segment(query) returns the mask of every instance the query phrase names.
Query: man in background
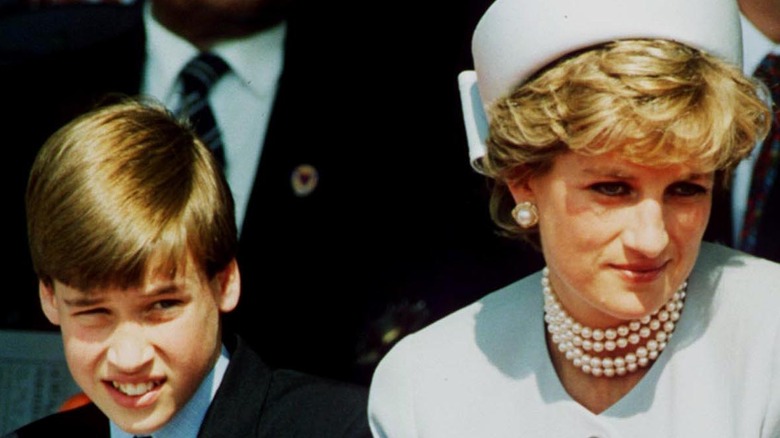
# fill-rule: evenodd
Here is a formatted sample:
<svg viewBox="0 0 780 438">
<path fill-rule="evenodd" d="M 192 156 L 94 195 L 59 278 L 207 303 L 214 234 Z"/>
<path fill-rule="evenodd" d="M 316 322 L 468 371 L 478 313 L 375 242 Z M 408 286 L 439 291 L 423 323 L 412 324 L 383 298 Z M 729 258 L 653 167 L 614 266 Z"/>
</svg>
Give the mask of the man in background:
<svg viewBox="0 0 780 438">
<path fill-rule="evenodd" d="M 772 130 L 763 143 L 758 144 L 751 154 L 737 168 L 731 184 L 731 189 L 723 198 L 715 200 L 707 234 L 707 238 L 729 245 L 755 255 L 780 262 L 780 227 L 780 182 L 777 178 L 779 168 L 780 143 L 777 106 L 780 89 L 780 2 L 773 0 L 738 0 L 742 15 L 743 57 L 744 72 L 765 83 L 770 94 L 765 98 L 775 107 Z"/>
<path fill-rule="evenodd" d="M 435 6 L 418 6 L 415 10 L 353 1 L 329 2 L 270 0 L 234 1 L 155 0 L 115 11 L 122 19 L 103 21 L 60 18 L 61 31 L 51 32 L 51 53 L 7 56 L 0 77 L 7 113 L 3 120 L 7 169 L 2 182 L 8 197 L 9 239 L 6 251 L 19 257 L 2 267 L 25 299 L 10 306 L 3 317 L 5 328 L 46 328 L 37 308 L 34 277 L 25 250 L 22 204 L 26 174 L 39 145 L 56 128 L 106 98 L 107 93 L 150 94 L 175 110 L 196 114 L 201 106 L 187 101 L 182 71 L 203 52 L 218 56 L 225 65 L 206 63 L 210 83 L 204 99 L 213 119 L 203 136 L 217 129 L 224 168 L 235 198 L 240 234 L 238 261 L 242 267 L 243 296 L 234 317 L 226 320 L 274 366 L 299 369 L 326 376 L 365 382 L 382 354 L 401 336 L 539 267 L 538 256 L 493 234 L 481 179 L 470 170 L 460 121 L 455 76 L 466 64 L 473 5 L 465 0 L 450 4 L 446 21 Z M 21 27 L 28 33 L 43 19 L 44 13 L 25 14 Z M 100 33 L 101 37 L 85 42 L 85 33 Z M 105 6 L 93 6 L 81 16 L 89 16 Z"/>
</svg>

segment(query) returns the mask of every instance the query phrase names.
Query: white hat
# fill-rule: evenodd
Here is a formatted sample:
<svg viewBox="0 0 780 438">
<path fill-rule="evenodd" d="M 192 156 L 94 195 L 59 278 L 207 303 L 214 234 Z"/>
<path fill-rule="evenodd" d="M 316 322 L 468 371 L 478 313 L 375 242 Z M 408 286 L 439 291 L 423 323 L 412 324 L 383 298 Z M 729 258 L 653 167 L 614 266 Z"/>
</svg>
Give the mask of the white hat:
<svg viewBox="0 0 780 438">
<path fill-rule="evenodd" d="M 488 122 L 485 110 L 499 98 L 507 94 L 540 69 L 566 54 L 598 44 L 621 39 L 653 38 L 677 41 L 712 54 L 737 65 L 741 65 L 741 33 L 738 8 L 736 0 L 496 0 L 477 24 L 472 43 L 475 71 L 465 71 L 459 75 L 460 91 L 472 164 L 485 154 L 485 140 L 488 134 Z"/>
</svg>

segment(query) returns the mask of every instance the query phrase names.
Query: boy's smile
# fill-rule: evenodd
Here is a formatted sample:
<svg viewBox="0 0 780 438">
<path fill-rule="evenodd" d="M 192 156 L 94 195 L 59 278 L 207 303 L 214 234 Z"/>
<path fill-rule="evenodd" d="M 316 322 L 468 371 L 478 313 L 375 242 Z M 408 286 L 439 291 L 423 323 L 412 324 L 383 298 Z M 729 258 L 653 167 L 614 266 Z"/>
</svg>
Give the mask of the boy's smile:
<svg viewBox="0 0 780 438">
<path fill-rule="evenodd" d="M 130 408 L 138 408 L 148 406 L 154 403 L 158 398 L 161 392 L 162 385 L 165 381 L 164 377 L 163 379 L 152 380 L 144 383 L 121 383 L 117 380 L 111 379 L 103 382 L 110 387 L 106 390 L 114 399 L 116 403 L 122 406 Z"/>
<path fill-rule="evenodd" d="M 111 383 L 115 389 L 124 394 L 130 396 L 139 396 L 145 394 L 149 392 L 153 389 L 159 386 L 163 382 L 159 381 L 152 381 L 144 383 L 121 383 L 115 380 L 112 380 Z"/>
<path fill-rule="evenodd" d="M 220 351 L 220 313 L 232 310 L 237 303 L 240 285 L 235 260 L 210 280 L 196 267 L 190 256 L 170 275 L 163 275 L 153 269 L 140 287 L 125 289 L 110 287 L 85 292 L 56 281 L 51 288 L 41 283 L 40 292 L 43 310 L 52 322 L 61 326 L 67 362 L 75 379 L 90 399 L 119 427 L 130 433 L 150 433 L 165 425 L 189 400 L 213 366 Z"/>
</svg>

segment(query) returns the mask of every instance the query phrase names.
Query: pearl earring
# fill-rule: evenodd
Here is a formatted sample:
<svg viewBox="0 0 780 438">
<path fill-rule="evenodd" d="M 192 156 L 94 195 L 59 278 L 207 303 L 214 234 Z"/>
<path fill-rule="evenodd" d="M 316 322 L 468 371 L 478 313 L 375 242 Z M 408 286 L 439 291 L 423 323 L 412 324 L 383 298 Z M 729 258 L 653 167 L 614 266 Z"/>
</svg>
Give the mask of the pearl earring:
<svg viewBox="0 0 780 438">
<path fill-rule="evenodd" d="M 511 214 L 514 219 L 522 228 L 527 229 L 536 225 L 539 219 L 538 210 L 534 203 L 526 201 L 518 204 L 512 209 Z"/>
</svg>

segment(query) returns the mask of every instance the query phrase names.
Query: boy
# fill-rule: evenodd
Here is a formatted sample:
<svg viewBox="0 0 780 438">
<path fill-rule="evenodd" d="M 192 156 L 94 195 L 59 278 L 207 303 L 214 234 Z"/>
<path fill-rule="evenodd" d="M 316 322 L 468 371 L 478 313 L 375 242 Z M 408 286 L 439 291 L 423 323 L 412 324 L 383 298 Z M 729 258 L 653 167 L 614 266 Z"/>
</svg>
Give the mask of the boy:
<svg viewBox="0 0 780 438">
<path fill-rule="evenodd" d="M 235 259 L 237 237 L 232 199 L 225 180 L 207 149 L 189 130 L 160 109 L 133 101 L 106 107 L 80 117 L 54 134 L 41 149 L 31 172 L 26 199 L 29 242 L 39 282 L 39 294 L 45 317 L 61 328 L 68 366 L 78 384 L 94 404 L 45 418 L 18 430 L 10 436 L 48 436 L 54 433 L 74 432 L 81 436 L 123 437 L 252 436 L 368 436 L 364 391 L 288 371 L 271 371 L 237 337 L 222 336 L 220 315 L 236 308 L 240 293 L 240 275 Z"/>
</svg>

